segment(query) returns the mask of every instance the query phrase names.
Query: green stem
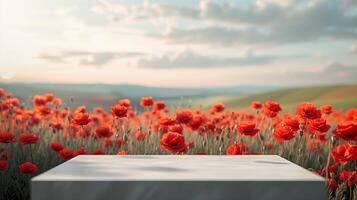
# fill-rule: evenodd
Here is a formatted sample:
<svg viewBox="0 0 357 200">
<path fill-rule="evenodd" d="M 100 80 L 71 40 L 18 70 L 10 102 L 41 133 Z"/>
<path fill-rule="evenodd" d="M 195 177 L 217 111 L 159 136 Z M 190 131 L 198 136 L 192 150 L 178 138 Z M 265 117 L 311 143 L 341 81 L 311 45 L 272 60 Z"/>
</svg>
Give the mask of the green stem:
<svg viewBox="0 0 357 200">
<path fill-rule="evenodd" d="M 331 155 L 330 157 L 331 149 L 331 142 L 329 139 L 328 144 L 328 155 L 327 156 L 328 158 L 325 169 L 326 173 L 325 171 L 326 175 L 325 176 L 327 180 L 328 178 L 328 167 L 330 163 L 330 161 Z"/>
</svg>

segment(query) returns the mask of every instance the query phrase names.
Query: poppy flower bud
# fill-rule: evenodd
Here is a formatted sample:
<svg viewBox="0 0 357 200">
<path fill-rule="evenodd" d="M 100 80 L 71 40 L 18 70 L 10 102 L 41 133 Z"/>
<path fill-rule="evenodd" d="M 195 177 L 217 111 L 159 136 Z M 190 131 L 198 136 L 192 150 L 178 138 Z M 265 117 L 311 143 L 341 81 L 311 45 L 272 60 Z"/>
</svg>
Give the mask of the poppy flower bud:
<svg viewBox="0 0 357 200">
<path fill-rule="evenodd" d="M 206 147 L 207 145 L 206 141 L 203 141 L 203 147 Z"/>
</svg>

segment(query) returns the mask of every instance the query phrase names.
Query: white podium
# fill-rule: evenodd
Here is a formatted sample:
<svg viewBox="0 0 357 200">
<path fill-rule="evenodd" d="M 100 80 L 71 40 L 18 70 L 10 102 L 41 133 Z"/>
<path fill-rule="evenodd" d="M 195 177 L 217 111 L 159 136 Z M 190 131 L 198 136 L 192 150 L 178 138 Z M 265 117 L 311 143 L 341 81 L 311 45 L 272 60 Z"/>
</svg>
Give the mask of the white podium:
<svg viewBox="0 0 357 200">
<path fill-rule="evenodd" d="M 300 199 L 309 200 L 327 199 L 327 192 L 323 178 L 278 156 L 270 155 L 224 156 L 194 156 L 189 155 L 175 156 L 118 156 L 79 156 L 33 178 L 31 182 L 31 194 L 32 200 L 153 200 L 277 200 L 296 200 Z"/>
</svg>

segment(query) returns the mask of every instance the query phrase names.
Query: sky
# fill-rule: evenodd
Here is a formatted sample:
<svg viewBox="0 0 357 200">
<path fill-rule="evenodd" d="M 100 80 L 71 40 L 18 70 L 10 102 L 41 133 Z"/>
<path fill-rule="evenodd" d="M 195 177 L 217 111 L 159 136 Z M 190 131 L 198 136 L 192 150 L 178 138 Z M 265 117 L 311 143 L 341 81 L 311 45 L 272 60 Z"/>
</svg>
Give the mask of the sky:
<svg viewBox="0 0 357 200">
<path fill-rule="evenodd" d="M 242 85 L 270 85 L 283 86 L 353 83 L 357 83 L 357 0 L 239 0 L 235 1 L 221 0 L 217 1 L 199 0 L 186 1 L 176 0 L 143 1 L 131 0 L 0 0 L 0 82 L 90 83 L 133 84 L 156 86 L 185 87 L 212 87 Z"/>
</svg>

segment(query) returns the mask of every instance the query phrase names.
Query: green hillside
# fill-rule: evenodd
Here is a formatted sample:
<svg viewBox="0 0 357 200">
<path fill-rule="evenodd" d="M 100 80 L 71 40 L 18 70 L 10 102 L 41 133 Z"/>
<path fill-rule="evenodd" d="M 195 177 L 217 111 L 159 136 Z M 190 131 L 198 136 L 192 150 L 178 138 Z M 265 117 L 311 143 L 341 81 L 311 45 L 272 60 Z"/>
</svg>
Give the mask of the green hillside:
<svg viewBox="0 0 357 200">
<path fill-rule="evenodd" d="M 177 107 L 196 107 L 208 108 L 213 104 L 217 102 L 221 102 L 225 104 L 228 109 L 248 109 L 251 102 L 256 100 L 263 102 L 269 100 L 274 100 L 280 102 L 284 110 L 289 111 L 293 111 L 300 102 L 306 101 L 314 103 L 318 105 L 331 104 L 337 109 L 342 110 L 352 107 L 357 107 L 357 84 L 353 85 L 336 85 L 309 87 L 282 89 L 278 90 L 274 87 L 252 86 L 240 86 L 221 88 L 169 88 L 149 87 L 134 85 L 117 85 L 95 84 L 32 84 L 18 83 L 10 84 L 0 83 L 0 87 L 20 98 L 30 103 L 30 101 L 33 95 L 51 92 L 60 97 L 69 105 L 69 97 L 75 97 L 75 102 L 69 106 L 77 106 L 83 104 L 89 107 L 100 106 L 108 107 L 114 103 L 118 98 L 131 98 L 134 104 L 138 103 L 141 96 L 152 96 L 156 99 L 165 100 L 170 106 Z"/>
<path fill-rule="evenodd" d="M 121 84 L 69 84 L 33 83 L 4 83 L 0 82 L 0 88 L 4 88 L 8 92 L 28 103 L 31 104 L 31 100 L 34 95 L 48 93 L 52 93 L 62 98 L 65 105 L 73 107 L 80 105 L 85 105 L 89 108 L 97 106 L 107 107 L 113 105 L 119 98 L 130 98 L 133 104 L 138 104 L 142 96 L 151 96 L 156 100 L 165 100 L 169 105 L 176 106 L 186 106 L 186 100 L 189 105 L 192 100 L 210 98 L 215 99 L 216 96 L 234 96 L 234 97 L 266 91 L 271 91 L 277 87 L 272 86 L 248 85 L 241 85 L 228 87 L 206 88 L 198 88 L 160 87 L 154 87 L 137 85 Z M 75 99 L 74 103 L 68 99 Z"/>
<path fill-rule="evenodd" d="M 314 103 L 320 106 L 326 104 L 331 104 L 335 109 L 344 110 L 353 107 L 357 107 L 357 85 L 336 85 L 332 86 L 327 86 L 307 87 L 287 89 L 253 95 L 239 98 L 231 99 L 223 101 L 227 108 L 237 109 L 240 108 L 248 108 L 252 101 L 259 101 L 263 102 L 269 100 L 274 100 L 280 102 L 283 107 L 286 111 L 291 111 L 295 109 L 297 104 L 301 102 L 306 101 Z"/>
</svg>

